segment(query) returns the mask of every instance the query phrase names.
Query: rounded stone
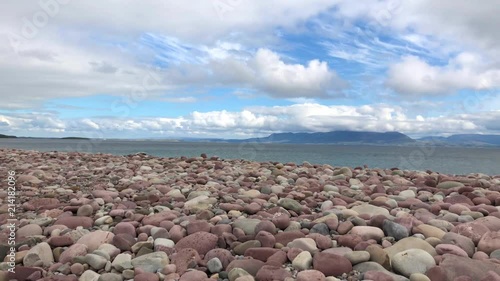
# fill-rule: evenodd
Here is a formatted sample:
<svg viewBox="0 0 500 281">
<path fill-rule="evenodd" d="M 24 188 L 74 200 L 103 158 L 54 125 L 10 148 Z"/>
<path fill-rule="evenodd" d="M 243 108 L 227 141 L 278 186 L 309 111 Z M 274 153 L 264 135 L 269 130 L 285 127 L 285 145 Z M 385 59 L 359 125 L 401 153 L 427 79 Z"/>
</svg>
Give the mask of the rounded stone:
<svg viewBox="0 0 500 281">
<path fill-rule="evenodd" d="M 107 262 L 106 258 L 96 254 L 87 254 L 85 257 L 85 262 L 89 265 L 95 270 L 97 271 L 101 269 L 105 266 Z"/>
<path fill-rule="evenodd" d="M 123 281 L 123 278 L 121 274 L 105 272 L 106 273 L 101 274 L 98 280 L 96 281 Z"/>
<path fill-rule="evenodd" d="M 483 235 L 478 243 L 477 248 L 478 252 L 479 251 L 485 252 L 488 255 L 494 251 L 498 249 L 500 249 L 500 231 L 488 231 Z"/>
<path fill-rule="evenodd" d="M 307 251 L 303 251 L 297 255 L 293 260 L 292 262 L 292 266 L 296 269 L 300 271 L 302 270 L 306 270 L 310 268 L 312 264 L 313 260 L 311 253 Z"/>
<path fill-rule="evenodd" d="M 317 270 L 306 270 L 299 272 L 297 275 L 296 281 L 325 281 L 325 275 L 321 272 Z"/>
<path fill-rule="evenodd" d="M 431 281 L 431 279 L 425 275 L 421 273 L 414 273 L 410 275 L 410 281 Z"/>
<path fill-rule="evenodd" d="M 77 216 L 89 217 L 93 215 L 94 210 L 92 206 L 88 204 L 83 204 L 85 205 L 80 206 L 77 211 Z"/>
<path fill-rule="evenodd" d="M 144 273 L 140 273 L 134 276 L 134 281 L 159 281 L 159 277 L 156 273 L 146 272 L 142 272 Z"/>
<path fill-rule="evenodd" d="M 395 271 L 407 277 L 414 273 L 420 273 L 425 274 L 431 267 L 435 266 L 435 262 L 434 257 L 427 252 L 423 250 L 419 249 L 410 249 L 395 254 L 392 258 L 391 263 Z"/>
<path fill-rule="evenodd" d="M 175 248 L 178 250 L 186 248 L 192 248 L 196 250 L 199 254 L 204 255 L 209 251 L 217 247 L 218 237 L 212 233 L 204 232 L 196 232 L 181 239 L 176 243 Z"/>
<path fill-rule="evenodd" d="M 254 233 L 259 233 L 260 231 L 264 231 L 274 234 L 277 232 L 277 229 L 275 225 L 270 221 L 265 220 L 260 222 L 255 226 Z"/>
<path fill-rule="evenodd" d="M 223 270 L 223 266 L 220 260 L 216 257 L 211 259 L 207 262 L 207 267 L 210 272 L 213 273 L 217 273 Z"/>
<path fill-rule="evenodd" d="M 353 265 L 360 263 L 365 262 L 370 260 L 370 253 L 366 251 L 354 251 L 343 254 L 345 255 L 343 256 L 348 259 L 351 263 Z"/>
<path fill-rule="evenodd" d="M 86 245 L 88 249 L 89 253 L 99 248 L 100 245 L 107 243 L 111 243 L 115 235 L 112 233 L 107 231 L 97 230 L 92 232 L 91 232 L 82 236 L 76 243 Z"/>
<path fill-rule="evenodd" d="M 54 224 L 55 225 L 64 225 L 68 227 L 68 228 L 75 229 L 79 226 L 83 227 L 84 228 L 90 228 L 92 227 L 94 223 L 93 219 L 89 217 L 84 217 L 71 216 L 67 217 L 63 217 L 58 219 Z"/>
<path fill-rule="evenodd" d="M 342 256 L 323 252 L 319 252 L 314 255 L 313 260 L 313 268 L 321 272 L 327 276 L 339 276 L 345 273 L 349 273 L 352 269 L 352 265 L 350 261 L 346 258 Z"/>
<path fill-rule="evenodd" d="M 394 237 L 396 241 L 398 241 L 409 236 L 409 232 L 407 228 L 401 225 L 390 220 L 385 219 L 383 223 L 383 230 L 386 235 L 392 237 Z"/>
<path fill-rule="evenodd" d="M 207 262 L 212 259 L 215 258 L 219 259 L 224 269 L 234 260 L 234 257 L 229 250 L 220 248 L 210 250 L 204 257 L 204 260 Z"/>
<path fill-rule="evenodd" d="M 354 226 L 350 231 L 349 233 L 359 235 L 364 241 L 372 239 L 379 241 L 384 237 L 384 233 L 380 228 L 369 226 Z"/>
<path fill-rule="evenodd" d="M 435 247 L 435 248 L 438 255 L 451 254 L 459 256 L 468 257 L 468 255 L 464 250 L 459 247 L 455 245 L 449 244 L 440 244 Z"/>
<path fill-rule="evenodd" d="M 201 280 L 199 281 L 205 280 L 208 278 L 207 274 L 204 272 L 197 270 L 191 270 L 193 271 L 188 271 L 183 274 L 179 280 L 180 281 L 196 281 Z"/>
<path fill-rule="evenodd" d="M 120 234 L 127 234 L 135 238 L 137 236 L 136 231 L 136 229 L 133 224 L 132 224 L 128 222 L 121 222 L 117 224 L 116 224 L 113 230 L 113 232 L 115 235 Z"/>
<path fill-rule="evenodd" d="M 54 262 L 54 256 L 49 244 L 45 242 L 40 242 L 42 243 L 37 244 L 30 249 L 26 254 L 23 259 L 23 266 L 42 266 L 47 267 Z"/>
<path fill-rule="evenodd" d="M 258 271 L 256 275 L 256 279 L 260 281 L 265 281 L 284 280 L 291 277 L 292 277 L 292 273 L 284 268 L 280 266 L 267 265 L 263 265 Z"/>
<path fill-rule="evenodd" d="M 42 235 L 43 233 L 43 231 L 41 227 L 37 224 L 28 224 L 18 229 L 16 233 L 17 235 L 17 237 L 24 237 Z"/>
</svg>

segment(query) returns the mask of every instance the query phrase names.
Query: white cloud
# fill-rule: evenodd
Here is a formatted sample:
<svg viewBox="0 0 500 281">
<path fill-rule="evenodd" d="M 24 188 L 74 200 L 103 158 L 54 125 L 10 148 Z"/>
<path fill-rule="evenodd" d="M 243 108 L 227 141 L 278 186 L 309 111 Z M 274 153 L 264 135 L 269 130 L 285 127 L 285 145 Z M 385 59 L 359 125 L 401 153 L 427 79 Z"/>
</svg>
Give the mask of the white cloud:
<svg viewBox="0 0 500 281">
<path fill-rule="evenodd" d="M 261 86 L 263 90 L 276 94 L 276 96 L 289 97 L 326 97 L 335 89 L 339 89 L 346 85 L 337 77 L 336 73 L 330 70 L 326 62 L 322 62 L 318 60 L 312 60 L 306 66 L 298 64 L 287 64 L 281 60 L 277 54 L 265 49 L 260 49 L 250 63 L 255 69 L 257 84 Z"/>
<path fill-rule="evenodd" d="M 192 103 L 197 101 L 198 99 L 195 97 L 190 96 L 187 96 L 183 97 L 167 97 L 159 99 L 161 101 L 175 103 Z"/>
<path fill-rule="evenodd" d="M 415 43 L 427 41 L 423 36 L 430 36 L 462 47 L 472 46 L 497 54 L 500 46 L 500 33 L 497 27 L 500 25 L 500 18 L 496 15 L 500 14 L 500 6 L 497 0 L 486 0 L 479 3 L 465 0 L 443 0 L 438 2 L 431 0 L 412 1 L 394 0 L 365 0 L 362 5 L 352 1 L 341 1 L 337 7 L 335 16 L 344 21 L 344 25 L 357 20 L 363 20 L 382 31 L 395 31 L 405 33 L 411 30 L 417 33 L 407 38 Z"/>
<path fill-rule="evenodd" d="M 241 45 L 224 41 L 218 41 L 213 45 L 187 45 L 175 39 L 158 36 L 148 37 L 151 44 L 159 44 L 167 49 L 160 52 L 155 48 L 149 51 L 157 51 L 161 59 L 168 61 L 170 65 L 163 69 L 151 69 L 126 52 L 116 52 L 116 48 L 97 48 L 93 45 L 80 45 L 70 40 L 62 42 L 51 36 L 40 36 L 33 44 L 21 47 L 18 55 L 14 55 L 6 44 L 0 47 L 0 95 L 9 101 L 0 106 L 7 109 L 38 107 L 50 99 L 89 96 L 97 94 L 108 94 L 120 96 L 132 95 L 137 88 L 147 88 L 143 99 L 157 99 L 162 97 L 171 102 L 193 102 L 197 97 L 176 98 L 170 96 L 182 91 L 183 87 L 199 86 L 204 87 L 231 86 L 256 90 L 263 94 L 275 97 L 327 97 L 336 95 L 345 84 L 325 62 L 313 60 L 304 65 L 285 63 L 276 52 L 266 49 L 260 49 L 252 53 L 242 49 Z M 139 51 L 136 55 L 150 56 L 145 50 Z M 144 85 L 145 79 L 150 84 Z"/>
<path fill-rule="evenodd" d="M 187 85 L 222 85 L 228 81 L 240 84 L 241 88 L 256 88 L 264 94 L 287 96 L 285 82 L 299 87 L 289 97 L 296 97 L 309 90 L 314 90 L 310 95 L 325 95 L 327 79 L 333 78 L 334 72 L 327 69 L 325 63 L 314 61 L 304 67 L 299 76 L 293 77 L 289 74 L 280 82 L 268 81 L 266 77 L 255 77 L 260 68 L 254 70 L 247 64 L 258 47 L 265 46 L 276 39 L 273 33 L 276 27 L 292 29 L 335 3 L 328 0 L 315 0 L 304 2 L 274 1 L 271 10 L 267 1 L 229 1 L 223 0 L 178 2 L 150 0 L 141 2 L 126 0 L 118 4 L 114 1 L 70 1 L 49 0 L 37 2 L 2 2 L 0 12 L 0 96 L 7 101 L 0 106 L 7 109 L 40 107 L 44 102 L 54 98 L 88 96 L 98 94 L 128 95 L 135 88 L 140 87 L 143 80 L 150 70 L 146 67 L 164 61 L 167 66 L 154 90 L 148 91 L 148 97 L 156 98 L 170 94 L 173 89 Z M 276 58 L 275 63 L 280 63 L 281 70 L 299 69 L 301 65 L 288 65 Z M 215 3 L 226 3 L 224 10 L 217 10 Z M 39 23 L 45 14 L 47 23 Z M 322 82 L 315 88 L 311 88 L 314 82 Z M 315 81 L 316 74 L 322 75 Z M 191 101 L 184 99 L 179 102 Z"/>
<path fill-rule="evenodd" d="M 401 94 L 414 95 L 423 95 L 450 94 L 457 90 L 467 89 L 476 90 L 483 90 L 492 89 L 500 87 L 500 69 L 491 66 L 482 62 L 480 58 L 476 55 L 468 53 L 462 53 L 448 62 L 446 66 L 433 66 L 422 60 L 417 57 L 411 56 L 403 57 L 401 62 L 394 64 L 389 67 L 386 85 Z"/>
<path fill-rule="evenodd" d="M 272 28 L 278 26 L 286 28 L 293 28 L 307 19 L 334 5 L 338 1 L 324 0 L 297 1 L 277 0 L 271 4 L 267 1 L 261 0 L 249 1 L 215 0 L 205 1 L 201 0 L 184 2 L 172 1 L 150 0 L 141 1 L 125 0 L 119 2 L 111 1 L 65 1 L 49 0 L 44 2 L 53 2 L 58 9 L 54 11 L 43 31 L 55 25 L 73 29 L 84 28 L 91 31 L 95 30 L 115 36 L 123 36 L 132 38 L 146 31 L 156 33 L 165 34 L 188 41 L 209 44 L 235 33 L 243 34 L 257 42 L 268 33 L 272 33 Z M 0 14 L 0 23 L 16 26 L 15 32 L 20 33 L 23 26 L 23 17 L 31 21 L 34 14 L 44 10 L 36 2 L 8 1 L 2 3 L 2 8 Z M 67 4 L 56 4 L 59 2 L 70 2 Z M 258 33 L 259 37 L 251 36 Z"/>
<path fill-rule="evenodd" d="M 73 135 L 108 137 L 151 137 L 158 136 L 175 137 L 179 136 L 218 137 L 232 138 L 239 135 L 247 137 L 259 135 L 263 136 L 276 132 L 323 132 L 337 130 L 376 131 L 398 131 L 415 136 L 442 134 L 469 133 L 499 133 L 500 111 L 487 111 L 470 114 L 460 114 L 434 117 L 418 115 L 412 118 L 402 107 L 381 104 L 354 106 L 328 106 L 315 103 L 306 103 L 287 106 L 267 106 L 251 107 L 238 111 L 229 111 L 225 110 L 204 112 L 195 111 L 188 115 L 171 118 L 90 118 L 67 120 L 63 120 L 49 114 L 0 115 L 0 119 L 4 124 L 8 124 L 3 132 L 10 134 L 22 134 L 22 132 L 30 132 L 36 135 L 46 136 L 48 131 L 60 136 Z"/>
<path fill-rule="evenodd" d="M 463 89 L 488 90 L 498 88 L 500 83 L 500 33 L 498 27 L 500 23 L 500 6 L 498 0 L 488 0 L 478 3 L 465 0 L 445 0 L 436 2 L 431 0 L 413 1 L 391 0 L 367 0 L 361 5 L 351 1 L 341 1 L 332 16 L 338 21 L 330 21 L 334 24 L 318 22 L 319 29 L 330 37 L 339 40 L 332 43 L 324 43 L 332 57 L 365 64 L 365 69 L 373 68 L 383 68 L 390 65 L 389 76 L 387 83 L 391 88 L 402 94 L 409 95 L 423 95 L 451 94 Z M 389 44 L 381 45 L 376 42 L 379 36 L 391 39 Z M 452 58 L 446 66 L 426 62 L 445 61 Z M 356 40 L 344 40 L 346 36 L 355 35 Z M 368 23 L 360 28 L 354 24 L 356 22 Z M 402 61 L 395 60 L 393 56 L 402 57 Z"/>
<path fill-rule="evenodd" d="M 198 134 L 233 135 L 266 134 L 273 131 L 323 131 L 335 129 L 376 130 L 397 130 L 410 133 L 455 132 L 485 132 L 497 130 L 498 102 L 471 111 L 466 115 L 449 114 L 441 117 L 423 114 L 407 114 L 401 101 L 390 101 L 400 105 L 333 106 L 319 105 L 314 100 L 339 96 L 347 83 L 339 78 L 357 74 L 370 76 L 368 80 L 354 79 L 348 82 L 365 95 L 363 102 L 372 102 L 379 89 L 381 72 L 389 66 L 386 85 L 400 94 L 418 97 L 426 95 L 454 94 L 461 89 L 494 90 L 500 88 L 500 21 L 498 0 L 484 0 L 479 4 L 468 0 L 418 1 L 386 0 L 365 0 L 362 5 L 352 1 L 322 0 L 300 1 L 277 0 L 270 3 L 264 0 L 246 1 L 222 0 L 176 2 L 155 0 L 141 1 L 125 0 L 118 3 L 114 1 L 73 1 L 49 11 L 48 25 L 35 27 L 32 39 L 19 41 L 13 50 L 10 39 L 20 39 L 34 16 L 45 12 L 38 2 L 20 1 L 2 1 L 0 11 L 0 93 L 2 109 L 36 109 L 51 99 L 107 94 L 123 97 L 125 101 L 137 102 L 136 98 L 186 103 L 200 101 L 200 97 L 190 91 L 188 96 L 180 96 L 188 86 L 206 94 L 211 88 L 223 86 L 253 97 L 262 95 L 304 103 L 296 105 L 207 112 L 198 112 L 175 118 L 150 118 L 62 120 L 57 115 L 45 114 L 5 115 L 0 120 L 0 125 L 16 132 L 61 133 L 102 130 L 114 134 L 150 131 L 154 134 Z M 278 34 L 308 35 L 302 38 L 317 38 L 306 21 L 316 19 L 323 32 L 317 42 L 292 42 Z M 356 67 L 343 65 L 341 74 L 337 74 L 337 65 L 316 58 L 323 54 L 316 54 L 318 42 L 335 61 L 357 62 Z M 278 51 L 301 52 L 303 47 L 312 49 L 302 53 L 307 61 L 281 55 Z M 162 64 L 163 69 L 151 71 L 148 66 Z M 446 102 L 436 98 L 434 103 L 446 106 Z M 39 3 L 57 3 L 63 0 L 47 0 Z"/>
</svg>

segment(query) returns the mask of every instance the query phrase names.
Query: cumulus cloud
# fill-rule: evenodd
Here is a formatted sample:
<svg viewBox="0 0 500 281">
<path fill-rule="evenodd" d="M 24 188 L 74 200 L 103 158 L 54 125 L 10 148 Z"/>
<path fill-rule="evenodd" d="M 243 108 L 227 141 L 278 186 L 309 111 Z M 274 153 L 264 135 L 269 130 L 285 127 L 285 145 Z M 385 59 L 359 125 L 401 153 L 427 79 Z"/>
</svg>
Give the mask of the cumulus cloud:
<svg viewBox="0 0 500 281">
<path fill-rule="evenodd" d="M 59 42 L 50 38 L 41 38 L 30 46 L 22 49 L 21 55 L 13 55 L 6 45 L 0 47 L 0 51 L 5 51 L 0 57 L 0 95 L 10 102 L 0 105 L 4 108 L 30 108 L 42 106 L 44 102 L 54 98 L 91 96 L 100 93 L 123 96 L 131 95 L 137 88 L 147 88 L 143 99 L 153 99 L 164 98 L 170 102 L 194 102 L 196 97 L 175 98 L 170 95 L 182 92 L 182 88 L 195 86 L 208 87 L 230 86 L 255 90 L 263 94 L 278 98 L 315 97 L 337 97 L 346 84 L 326 62 L 312 60 L 304 64 L 285 62 L 277 53 L 267 49 L 259 49 L 253 52 L 239 50 L 241 46 L 227 42 L 217 42 L 214 46 L 202 45 L 193 45 L 170 48 L 158 50 L 152 49 L 175 64 L 164 67 L 149 67 L 141 63 L 127 53 L 116 53 L 112 50 L 102 49 L 95 51 L 87 46 L 78 46 L 71 42 Z M 165 43 L 156 36 L 154 44 Z M 52 50 L 46 54 L 42 50 Z M 174 61 L 168 58 L 178 58 Z"/>
<path fill-rule="evenodd" d="M 327 63 L 317 60 L 311 60 L 307 64 L 287 63 L 276 53 L 268 49 L 259 49 L 254 55 L 246 59 L 227 58 L 222 60 L 212 60 L 210 64 L 212 71 L 212 82 L 223 84 L 230 84 L 238 86 L 245 86 L 251 89 L 257 90 L 270 96 L 278 98 L 304 98 L 319 97 L 326 98 L 339 96 L 342 90 L 347 87 L 347 82 L 341 79 L 334 70 L 330 69 Z"/>
<path fill-rule="evenodd" d="M 480 4 L 464 0 L 431 1 L 367 0 L 361 5 L 352 1 L 322 0 L 300 1 L 276 0 L 270 5 L 268 1 L 230 1 L 222 0 L 186 2 L 124 0 L 118 5 L 113 1 L 70 1 L 66 4 L 54 5 L 64 1 L 49 0 L 40 2 L 4 1 L 0 13 L 0 108 L 11 112 L 0 119 L 0 126 L 13 132 L 54 133 L 109 132 L 117 136 L 127 133 L 149 131 L 153 134 L 174 135 L 239 135 L 266 134 L 276 131 L 326 131 L 334 129 L 373 130 L 379 131 L 396 130 L 409 133 L 456 132 L 493 132 L 497 130 L 498 106 L 474 109 L 478 114 L 457 115 L 458 110 L 441 117 L 428 114 L 409 114 L 400 100 L 392 100 L 397 105 L 331 106 L 317 104 L 316 100 L 343 97 L 347 86 L 354 85 L 352 92 L 363 92 L 363 102 L 370 104 L 388 88 L 379 88 L 382 75 L 388 74 L 384 85 L 402 95 L 419 97 L 427 95 L 435 98 L 435 104 L 447 104 L 438 94 L 456 94 L 460 90 L 494 90 L 500 88 L 500 35 L 498 31 L 500 8 L 496 0 L 484 0 Z M 62 119 L 55 114 L 14 114 L 13 108 L 39 110 L 49 101 L 59 98 L 70 98 L 104 94 L 122 96 L 124 101 L 134 103 L 146 99 L 165 102 L 194 103 L 203 99 L 197 95 L 219 87 L 230 88 L 241 97 L 267 96 L 275 98 L 277 105 L 284 99 L 302 104 L 287 106 L 250 107 L 237 111 L 230 109 L 207 112 L 195 111 L 184 116 L 168 118 L 91 118 L 72 120 Z M 28 23 L 40 12 L 49 14 L 46 24 L 28 27 Z M 311 19 L 323 28 L 321 33 L 311 28 Z M 338 66 L 336 61 L 355 62 L 356 66 L 346 64 Z M 297 43 L 282 34 L 300 37 Z M 370 75 L 367 84 L 359 75 Z M 312 49 L 303 53 L 300 44 Z M 305 42 L 311 38 L 321 38 L 316 42 Z M 32 36 L 26 36 L 27 29 L 32 28 Z"/>
<path fill-rule="evenodd" d="M 52 25 L 64 26 L 69 29 L 76 29 L 97 30 L 111 36 L 122 36 L 128 38 L 136 37 L 145 31 L 163 34 L 168 34 L 174 37 L 193 42 L 210 44 L 233 33 L 238 33 L 247 36 L 257 43 L 268 34 L 273 32 L 271 27 L 280 26 L 284 28 L 293 28 L 328 8 L 334 6 L 337 1 L 325 0 L 296 1 L 280 0 L 273 1 L 272 5 L 267 1 L 262 0 L 248 1 L 229 1 L 223 0 L 178 2 L 151 0 L 138 2 L 133 0 L 124 0 L 118 4 L 113 1 L 101 1 L 97 2 L 81 1 L 39 1 L 43 3 L 51 3 L 53 8 L 49 10 L 47 6 L 33 2 L 3 2 L 0 14 L 0 23 L 15 26 L 14 33 L 21 34 L 25 17 L 29 22 L 38 11 L 52 10 L 51 15 L 48 20 L 50 24 L 43 26 L 44 32 Z"/>
<path fill-rule="evenodd" d="M 441 134 L 468 133 L 498 133 L 500 129 L 497 123 L 500 118 L 500 111 L 488 111 L 471 114 L 460 114 L 441 116 L 425 116 L 419 115 L 412 117 L 401 107 L 382 104 L 355 106 L 328 106 L 315 103 L 306 103 L 287 106 L 269 106 L 249 107 L 239 111 L 229 111 L 225 110 L 204 112 L 194 111 L 188 115 L 170 118 L 88 118 L 72 120 L 62 120 L 50 114 L 41 115 L 27 114 L 22 115 L 0 116 L 0 120 L 8 124 L 6 133 L 14 134 L 27 131 L 40 135 L 49 131 L 61 136 L 68 135 L 76 135 L 104 137 L 131 136 L 151 137 L 158 136 L 171 137 L 184 136 L 207 137 L 222 137 L 231 138 L 237 136 L 245 137 L 256 136 L 263 136 L 276 132 L 323 132 L 337 130 L 376 131 L 380 132 L 391 131 L 398 131 L 415 136 Z"/>
<path fill-rule="evenodd" d="M 349 1 L 340 1 L 332 17 L 340 19 L 340 23 L 318 22 L 319 29 L 332 38 L 338 39 L 334 44 L 324 43 L 332 57 L 362 63 L 377 70 L 389 66 L 388 77 L 385 85 L 403 95 L 428 95 L 453 94 L 460 90 L 485 90 L 498 89 L 500 82 L 500 33 L 497 27 L 500 25 L 500 18 L 496 16 L 500 11 L 500 7 L 497 0 L 483 1 L 479 4 L 464 0 L 447 0 L 436 2 L 431 0 L 415 1 L 387 0 L 368 0 L 362 5 Z M 342 40 L 347 36 L 355 35 L 358 41 Z M 364 28 L 357 28 L 355 22 L 365 22 Z M 381 42 L 379 38 L 385 38 L 387 42 Z M 448 60 L 448 64 L 443 65 L 443 61 Z"/>
<path fill-rule="evenodd" d="M 394 64 L 389 67 L 386 85 L 399 93 L 411 95 L 421 95 L 450 94 L 457 90 L 467 89 L 478 90 L 492 89 L 500 87 L 500 69 L 482 62 L 476 55 L 468 53 L 462 53 L 448 62 L 446 66 L 435 66 L 431 65 L 417 57 L 413 56 L 404 57 L 401 62 Z"/>
<path fill-rule="evenodd" d="M 299 64 L 287 64 L 281 60 L 277 54 L 265 49 L 260 49 L 256 54 L 254 59 L 249 63 L 254 67 L 256 75 L 256 82 L 263 90 L 282 97 L 327 97 L 331 92 L 345 87 L 345 83 L 337 75 L 334 71 L 330 70 L 327 63 L 316 60 L 310 61 L 306 66 Z"/>
</svg>

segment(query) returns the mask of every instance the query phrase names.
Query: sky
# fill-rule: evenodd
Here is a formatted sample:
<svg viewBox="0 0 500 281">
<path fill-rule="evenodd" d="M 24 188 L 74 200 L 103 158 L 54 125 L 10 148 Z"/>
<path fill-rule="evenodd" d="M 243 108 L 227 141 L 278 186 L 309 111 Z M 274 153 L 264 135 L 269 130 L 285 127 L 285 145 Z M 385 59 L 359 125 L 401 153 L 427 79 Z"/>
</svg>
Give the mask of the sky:
<svg viewBox="0 0 500 281">
<path fill-rule="evenodd" d="M 414 137 L 468 133 L 500 134 L 500 0 L 469 1 L 465 0 L 342 0 L 275 1 L 253 0 L 202 0 L 180 1 L 154 0 L 84 0 L 4 0 L 0 5 L 0 133 L 31 137 L 158 138 L 198 137 L 243 138 L 263 136 L 278 132 L 322 132 L 338 130 L 373 131 L 379 132 L 398 131 Z"/>
</svg>

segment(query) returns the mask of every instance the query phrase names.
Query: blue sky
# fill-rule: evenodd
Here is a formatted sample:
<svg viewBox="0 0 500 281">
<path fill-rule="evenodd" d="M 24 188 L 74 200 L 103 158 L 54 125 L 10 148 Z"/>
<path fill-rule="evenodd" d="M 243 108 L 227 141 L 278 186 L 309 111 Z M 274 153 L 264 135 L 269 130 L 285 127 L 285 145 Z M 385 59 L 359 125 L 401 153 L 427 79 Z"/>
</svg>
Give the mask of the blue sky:
<svg viewBox="0 0 500 281">
<path fill-rule="evenodd" d="M 430 1 L 366 0 L 361 2 L 322 0 L 300 1 L 239 1 L 220 0 L 180 2 L 172 1 L 124 1 L 119 5 L 112 1 L 73 1 L 50 0 L 43 2 L 4 1 L 0 5 L 0 93 L 4 102 L 0 104 L 0 133 L 24 136 L 95 136 L 123 138 L 166 137 L 215 137 L 242 138 L 266 135 L 275 132 L 311 132 L 343 129 L 373 131 L 399 131 L 414 137 L 463 133 L 500 134 L 497 123 L 500 119 L 500 35 L 497 28 L 500 24 L 498 0 L 483 1 L 479 4 L 463 0 Z"/>
</svg>

